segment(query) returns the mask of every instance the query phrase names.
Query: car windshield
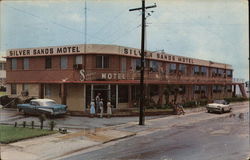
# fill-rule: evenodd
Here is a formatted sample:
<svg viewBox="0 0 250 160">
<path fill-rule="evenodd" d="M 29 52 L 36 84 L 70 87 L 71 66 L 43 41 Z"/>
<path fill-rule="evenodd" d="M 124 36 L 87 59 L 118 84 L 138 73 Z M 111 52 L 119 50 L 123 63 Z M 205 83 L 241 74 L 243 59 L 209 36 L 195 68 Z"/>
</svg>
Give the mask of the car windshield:
<svg viewBox="0 0 250 160">
<path fill-rule="evenodd" d="M 225 104 L 225 101 L 223 100 L 215 100 L 214 103 L 223 104 Z"/>
<path fill-rule="evenodd" d="M 51 106 L 56 105 L 56 102 L 54 101 L 46 101 L 42 102 L 40 102 L 38 103 L 42 106 Z"/>
</svg>

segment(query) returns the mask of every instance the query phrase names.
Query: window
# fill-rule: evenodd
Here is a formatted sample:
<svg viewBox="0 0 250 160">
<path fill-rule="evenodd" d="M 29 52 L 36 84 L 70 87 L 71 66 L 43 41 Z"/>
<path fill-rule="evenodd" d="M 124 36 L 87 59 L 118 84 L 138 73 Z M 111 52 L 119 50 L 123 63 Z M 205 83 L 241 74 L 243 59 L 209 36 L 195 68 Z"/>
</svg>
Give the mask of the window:
<svg viewBox="0 0 250 160">
<path fill-rule="evenodd" d="M 194 66 L 193 69 L 193 74 L 195 75 L 199 75 L 200 73 L 200 67 L 198 66 Z"/>
<path fill-rule="evenodd" d="M 16 58 L 12 58 L 11 61 L 11 68 L 12 70 L 16 70 L 17 68 L 17 59 Z"/>
<path fill-rule="evenodd" d="M 200 93 L 200 86 L 198 85 L 194 85 L 193 88 L 194 93 Z"/>
<path fill-rule="evenodd" d="M 11 84 L 11 94 L 17 94 L 17 85 L 15 84 Z"/>
<path fill-rule="evenodd" d="M 203 76 L 207 75 L 207 67 L 202 66 L 201 69 L 201 75 L 205 75 Z"/>
<path fill-rule="evenodd" d="M 60 59 L 60 65 L 61 69 L 67 69 L 68 61 L 68 60 L 67 56 L 61 56 Z"/>
<path fill-rule="evenodd" d="M 222 69 L 218 69 L 218 76 L 223 76 L 224 74 L 224 70 Z"/>
<path fill-rule="evenodd" d="M 211 69 L 212 73 L 212 77 L 216 77 L 218 75 L 218 71 L 217 68 L 213 68 Z"/>
<path fill-rule="evenodd" d="M 158 72 L 159 66 L 159 62 L 155 61 L 150 61 L 150 71 L 153 72 Z"/>
<path fill-rule="evenodd" d="M 118 102 L 121 103 L 127 103 L 128 101 L 128 86 L 126 85 L 119 85 L 118 88 Z"/>
<path fill-rule="evenodd" d="M 75 64 L 83 64 L 83 59 L 82 55 L 77 55 L 75 58 Z"/>
<path fill-rule="evenodd" d="M 121 72 L 126 72 L 126 57 L 122 57 L 121 60 Z"/>
<path fill-rule="evenodd" d="M 29 85 L 27 84 L 23 84 L 22 88 L 23 87 L 22 91 L 23 90 L 24 91 L 28 91 L 29 89 Z"/>
<path fill-rule="evenodd" d="M 135 66 L 136 70 L 140 70 L 141 66 L 141 60 L 139 59 L 135 59 Z"/>
<path fill-rule="evenodd" d="M 186 90 L 186 87 L 184 86 L 180 86 L 179 89 L 179 94 L 183 94 L 181 95 L 185 94 Z"/>
<path fill-rule="evenodd" d="M 232 86 L 231 85 L 227 85 L 226 88 L 227 92 L 232 92 Z"/>
<path fill-rule="evenodd" d="M 170 75 L 172 73 L 176 73 L 176 64 L 174 63 L 170 63 L 169 71 Z"/>
<path fill-rule="evenodd" d="M 207 87 L 203 85 L 199 87 L 201 88 L 200 89 L 201 93 L 205 93 L 207 89 Z"/>
<path fill-rule="evenodd" d="M 45 88 L 44 86 L 45 92 L 44 91 L 45 95 L 46 96 L 48 97 L 51 96 L 51 85 L 49 84 L 45 84 Z"/>
<path fill-rule="evenodd" d="M 24 58 L 23 61 L 23 68 L 24 70 L 28 70 L 29 68 L 29 58 Z"/>
<path fill-rule="evenodd" d="M 109 56 L 96 56 L 96 68 L 109 68 Z"/>
<path fill-rule="evenodd" d="M 215 92 L 216 94 L 217 90 L 217 86 L 215 85 L 214 84 L 212 88 L 213 92 Z"/>
<path fill-rule="evenodd" d="M 179 64 L 179 72 L 183 74 L 187 73 L 186 72 L 186 65 L 184 64 Z"/>
<path fill-rule="evenodd" d="M 45 69 L 51 69 L 52 67 L 52 57 L 45 57 Z"/>
<path fill-rule="evenodd" d="M 232 70 L 226 70 L 227 77 L 232 77 Z"/>
</svg>

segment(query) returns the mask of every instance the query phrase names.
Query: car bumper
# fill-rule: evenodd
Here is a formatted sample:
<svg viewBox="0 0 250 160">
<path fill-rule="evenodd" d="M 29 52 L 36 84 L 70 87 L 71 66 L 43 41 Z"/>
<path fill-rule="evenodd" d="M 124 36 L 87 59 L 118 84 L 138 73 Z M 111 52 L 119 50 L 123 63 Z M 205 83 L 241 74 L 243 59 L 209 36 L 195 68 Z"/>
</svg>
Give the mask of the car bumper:
<svg viewBox="0 0 250 160">
<path fill-rule="evenodd" d="M 59 115 L 66 114 L 67 111 L 55 111 L 57 112 L 52 112 L 51 115 Z"/>
</svg>

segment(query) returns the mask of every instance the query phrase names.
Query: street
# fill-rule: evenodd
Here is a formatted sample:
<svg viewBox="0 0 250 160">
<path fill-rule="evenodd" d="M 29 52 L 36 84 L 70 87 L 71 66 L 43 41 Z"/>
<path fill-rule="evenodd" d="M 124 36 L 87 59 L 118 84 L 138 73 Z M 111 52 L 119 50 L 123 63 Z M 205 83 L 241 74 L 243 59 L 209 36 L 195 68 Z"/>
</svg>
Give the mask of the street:
<svg viewBox="0 0 250 160">
<path fill-rule="evenodd" d="M 244 105 L 245 109 L 238 112 L 228 113 L 223 115 L 217 114 L 200 113 L 200 114 L 194 116 L 194 118 L 190 118 L 191 123 L 186 122 L 183 124 L 177 125 L 165 130 L 164 127 L 158 130 L 157 127 L 167 125 L 168 122 L 163 118 L 159 121 L 155 122 L 155 126 L 151 127 L 146 125 L 142 127 L 138 126 L 131 128 L 125 128 L 125 130 L 140 130 L 136 136 L 118 141 L 106 144 L 87 150 L 81 152 L 65 158 L 65 160 L 79 160 L 84 159 L 88 160 L 113 159 L 125 160 L 132 159 L 144 159 L 149 160 L 153 159 L 170 160 L 237 160 L 246 159 L 249 154 L 249 132 L 248 127 L 249 123 L 248 116 L 248 103 Z M 202 116 L 213 116 L 216 117 L 211 119 L 195 122 L 196 117 L 200 117 Z M 144 129 L 150 132 L 143 132 L 143 131 Z M 178 122 L 181 118 L 177 118 Z"/>
<path fill-rule="evenodd" d="M 141 160 L 139 159 L 154 160 L 156 159 L 165 160 L 244 160 L 250 156 L 249 143 L 249 102 L 243 102 L 241 103 L 232 103 L 233 112 L 224 114 L 208 113 L 204 110 L 190 110 L 186 109 L 186 115 L 177 115 L 146 117 L 145 125 L 142 126 L 138 125 L 138 117 L 126 117 L 96 118 L 80 117 L 64 116 L 55 118 L 58 127 L 65 127 L 69 130 L 68 134 L 57 134 L 30 139 L 25 140 L 1 146 L 2 156 L 5 159 L 16 159 L 21 156 L 28 160 L 38 159 L 55 160 L 86 160 Z M 12 124 L 17 121 L 20 125 L 23 120 L 29 122 L 33 120 L 38 124 L 38 118 L 34 116 L 24 116 L 11 109 L 1 109 L 1 124 Z"/>
</svg>

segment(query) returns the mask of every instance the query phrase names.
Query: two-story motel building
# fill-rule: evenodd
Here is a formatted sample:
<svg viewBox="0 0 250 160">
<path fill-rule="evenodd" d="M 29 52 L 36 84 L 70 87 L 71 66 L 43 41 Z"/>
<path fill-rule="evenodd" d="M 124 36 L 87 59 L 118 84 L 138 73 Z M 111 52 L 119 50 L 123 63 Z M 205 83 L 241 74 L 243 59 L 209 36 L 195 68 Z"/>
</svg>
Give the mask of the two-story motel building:
<svg viewBox="0 0 250 160">
<path fill-rule="evenodd" d="M 30 97 L 47 98 L 53 99 L 60 103 L 67 104 L 70 111 L 86 111 L 92 98 L 93 100 L 99 92 L 104 100 L 110 99 L 114 108 L 128 108 L 133 107 L 139 99 L 140 93 L 139 87 L 140 69 L 140 50 L 138 49 L 114 45 L 86 44 L 77 45 L 50 47 L 35 48 L 13 49 L 9 50 L 6 57 L 7 61 L 7 94 L 13 96 L 18 96 L 24 93 Z M 198 59 L 174 55 L 161 52 L 153 52 L 147 51 L 145 61 L 145 85 L 146 83 L 145 95 L 156 103 L 164 104 L 170 102 L 174 97 L 170 94 L 169 98 L 165 98 L 164 91 L 166 87 L 177 86 L 180 91 L 177 101 L 181 102 L 202 99 L 218 99 L 226 97 L 230 97 L 233 95 L 232 88 L 235 84 L 232 82 L 233 70 L 231 65 Z"/>
</svg>

